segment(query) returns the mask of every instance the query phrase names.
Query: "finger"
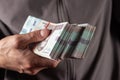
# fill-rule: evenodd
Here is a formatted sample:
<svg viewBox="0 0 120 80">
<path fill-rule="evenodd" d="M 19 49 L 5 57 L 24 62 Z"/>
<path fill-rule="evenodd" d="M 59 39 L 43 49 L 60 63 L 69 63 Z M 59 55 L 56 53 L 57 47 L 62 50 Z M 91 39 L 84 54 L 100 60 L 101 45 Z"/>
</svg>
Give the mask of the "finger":
<svg viewBox="0 0 120 80">
<path fill-rule="evenodd" d="M 41 71 L 41 70 L 46 69 L 48 68 L 46 67 L 38 67 L 36 68 L 25 70 L 24 69 L 24 73 L 31 75 L 34 75 Z"/>
<path fill-rule="evenodd" d="M 23 37 L 24 37 L 26 41 L 25 40 L 26 44 L 34 43 L 32 42 L 38 42 L 44 40 L 47 36 L 48 38 L 48 36 L 50 32 L 49 30 L 45 28 L 46 29 L 34 31 L 27 34 L 24 34 Z"/>
<path fill-rule="evenodd" d="M 52 60 L 47 58 L 41 57 L 42 58 L 38 58 L 40 59 L 40 63 L 37 65 L 40 66 L 51 68 L 55 68 L 60 62 L 60 60 Z"/>
</svg>

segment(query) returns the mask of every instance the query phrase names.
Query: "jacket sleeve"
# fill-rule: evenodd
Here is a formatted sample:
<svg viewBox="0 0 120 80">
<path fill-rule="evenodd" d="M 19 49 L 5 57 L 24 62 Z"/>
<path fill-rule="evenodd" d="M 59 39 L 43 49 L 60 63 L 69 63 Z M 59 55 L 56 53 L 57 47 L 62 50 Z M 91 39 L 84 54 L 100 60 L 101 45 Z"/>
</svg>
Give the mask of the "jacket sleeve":
<svg viewBox="0 0 120 80">
<path fill-rule="evenodd" d="M 111 34 L 115 37 L 119 39 L 120 42 L 120 28 L 119 30 L 120 26 L 120 0 L 113 0 L 112 9 L 112 14 L 111 27 Z"/>
<path fill-rule="evenodd" d="M 1 23 L 1 20 L 0 22 L 0 39 L 4 38 L 5 36 L 5 34 L 3 32 L 1 28 L 5 26 Z M 4 76 L 4 74 L 5 70 L 0 68 L 0 80 L 3 80 Z"/>
<path fill-rule="evenodd" d="M 4 31 L 3 33 L 2 29 L 4 26 L 0 20 L 0 39 L 4 38 L 5 36 Z"/>
<path fill-rule="evenodd" d="M 1 39 L 9 35 L 12 35 L 12 33 L 8 26 L 3 22 L 0 20 L 0 39 Z"/>
</svg>

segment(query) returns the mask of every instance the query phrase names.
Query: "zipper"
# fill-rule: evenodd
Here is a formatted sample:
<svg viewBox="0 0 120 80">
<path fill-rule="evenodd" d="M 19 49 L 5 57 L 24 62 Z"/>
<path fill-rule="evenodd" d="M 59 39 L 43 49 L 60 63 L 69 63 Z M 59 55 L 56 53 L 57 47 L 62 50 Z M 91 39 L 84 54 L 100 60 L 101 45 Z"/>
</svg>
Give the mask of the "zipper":
<svg viewBox="0 0 120 80">
<path fill-rule="evenodd" d="M 68 11 L 68 8 L 67 8 L 65 0 L 58 0 L 57 3 L 57 7 L 58 21 L 61 22 L 67 22 L 71 23 Z M 74 65 L 73 60 L 67 59 L 69 60 L 65 60 L 66 64 L 66 75 L 65 80 L 71 80 L 75 77 L 73 77 L 75 68 L 75 63 Z"/>
<path fill-rule="evenodd" d="M 58 20 L 60 22 L 70 22 L 70 18 L 68 13 L 68 9 L 67 9 L 65 0 L 58 0 L 57 3 L 57 8 Z"/>
</svg>

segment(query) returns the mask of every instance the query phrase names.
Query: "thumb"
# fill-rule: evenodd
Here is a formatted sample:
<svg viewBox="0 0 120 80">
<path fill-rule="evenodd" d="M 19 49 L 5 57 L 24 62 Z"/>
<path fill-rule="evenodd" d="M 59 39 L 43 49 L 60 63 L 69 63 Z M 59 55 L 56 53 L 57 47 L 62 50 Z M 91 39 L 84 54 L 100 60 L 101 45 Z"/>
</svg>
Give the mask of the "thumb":
<svg viewBox="0 0 120 80">
<path fill-rule="evenodd" d="M 26 39 L 26 43 L 29 44 L 35 42 L 43 41 L 47 36 L 48 38 L 48 36 L 50 32 L 49 30 L 45 28 L 46 29 L 34 31 L 26 34 L 24 34 L 24 36 Z"/>
</svg>

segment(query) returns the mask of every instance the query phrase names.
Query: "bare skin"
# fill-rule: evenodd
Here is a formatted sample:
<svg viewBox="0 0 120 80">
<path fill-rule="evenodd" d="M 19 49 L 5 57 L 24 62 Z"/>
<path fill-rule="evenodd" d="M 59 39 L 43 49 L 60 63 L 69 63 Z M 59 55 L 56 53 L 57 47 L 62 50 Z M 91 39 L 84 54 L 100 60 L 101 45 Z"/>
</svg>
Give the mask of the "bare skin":
<svg viewBox="0 0 120 80">
<path fill-rule="evenodd" d="M 29 47 L 30 44 L 33 43 L 43 41 L 49 34 L 49 30 L 45 29 L 44 30 L 40 30 L 36 31 L 26 34 L 19 34 L 11 36 L 9 36 L 0 40 L 0 68 L 8 69 L 20 72 L 20 73 L 24 73 L 32 75 L 36 74 L 41 70 L 45 69 L 46 68 L 54 68 L 58 65 L 59 61 L 53 60 L 52 60 L 45 58 L 39 56 L 33 53 L 33 52 Z"/>
</svg>

